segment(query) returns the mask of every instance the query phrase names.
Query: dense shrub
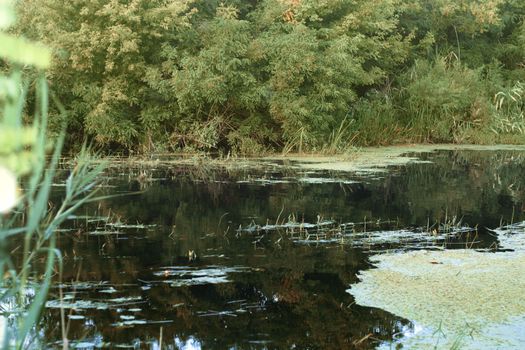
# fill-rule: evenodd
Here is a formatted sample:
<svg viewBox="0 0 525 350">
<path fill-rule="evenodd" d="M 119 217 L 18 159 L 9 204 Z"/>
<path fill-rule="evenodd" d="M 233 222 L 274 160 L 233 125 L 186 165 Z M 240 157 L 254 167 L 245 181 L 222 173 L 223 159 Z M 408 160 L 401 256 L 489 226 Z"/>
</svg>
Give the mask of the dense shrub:
<svg viewBox="0 0 525 350">
<path fill-rule="evenodd" d="M 64 104 L 70 106 L 70 134 L 75 140 L 86 134 L 108 149 L 121 148 L 142 151 L 184 149 L 255 154 L 270 149 L 305 150 L 326 150 L 334 139 L 370 144 L 416 141 L 445 142 L 496 142 L 494 135 L 509 133 L 496 122 L 508 118 L 494 103 L 496 93 L 509 91 L 525 74 L 525 3 L 515 0 L 439 0 L 386 0 L 382 1 L 348 0 L 256 0 L 252 1 L 156 0 L 98 0 L 87 3 L 83 1 L 29 0 L 23 2 L 20 30 L 55 47 L 55 61 L 50 73 L 53 89 Z M 519 115 L 517 106 L 504 112 Z"/>
</svg>

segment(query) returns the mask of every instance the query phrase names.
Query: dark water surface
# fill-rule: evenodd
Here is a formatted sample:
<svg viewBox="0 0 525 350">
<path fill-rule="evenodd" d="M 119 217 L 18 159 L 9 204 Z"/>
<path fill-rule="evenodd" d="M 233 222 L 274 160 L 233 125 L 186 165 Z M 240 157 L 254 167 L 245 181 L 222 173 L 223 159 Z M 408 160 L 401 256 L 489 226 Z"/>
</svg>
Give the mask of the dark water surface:
<svg viewBox="0 0 525 350">
<path fill-rule="evenodd" d="M 382 251 L 429 248 L 497 248 L 497 240 L 485 229 L 523 219 L 525 196 L 525 153 L 486 151 L 448 151 L 421 155 L 421 159 L 432 162 L 397 167 L 380 174 L 357 174 L 338 172 L 311 172 L 268 162 L 256 168 L 227 169 L 210 167 L 109 168 L 101 193 L 121 195 L 81 210 L 60 235 L 59 244 L 64 256 L 63 290 L 68 324 L 67 336 L 72 345 L 85 348 L 120 347 L 158 349 L 162 341 L 162 349 L 310 349 L 372 348 L 384 341 L 390 341 L 411 327 L 410 322 L 378 309 L 358 306 L 346 289 L 357 280 L 358 271 L 370 268 L 367 257 Z M 52 290 L 44 315 L 43 335 L 50 347 L 59 347 L 61 342 L 58 282 Z M 458 228 L 466 226 L 478 229 L 455 235 Z M 55 187 L 55 201 L 60 199 L 62 187 Z"/>
</svg>

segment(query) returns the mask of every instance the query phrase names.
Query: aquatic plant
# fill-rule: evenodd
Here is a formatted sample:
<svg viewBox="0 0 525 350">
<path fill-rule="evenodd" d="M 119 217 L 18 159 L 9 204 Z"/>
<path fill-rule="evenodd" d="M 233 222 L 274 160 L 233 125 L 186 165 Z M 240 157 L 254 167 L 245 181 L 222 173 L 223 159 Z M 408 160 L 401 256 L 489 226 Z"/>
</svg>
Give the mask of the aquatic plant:
<svg viewBox="0 0 525 350">
<path fill-rule="evenodd" d="M 298 222 L 293 214 L 286 219 L 279 223 L 279 217 L 275 224 L 258 225 L 254 223 L 244 227 L 240 226 L 236 232 L 260 235 L 268 233 L 279 233 L 281 238 L 286 237 L 295 243 L 313 245 L 325 244 L 323 245 L 339 244 L 378 250 L 396 249 L 403 250 L 430 248 L 440 249 L 451 239 L 478 231 L 474 228 L 468 227 L 453 219 L 422 228 L 401 229 L 397 228 L 397 222 L 389 220 L 365 220 L 361 222 L 338 223 L 332 220 L 325 220 L 319 216 L 317 223 Z"/>
</svg>

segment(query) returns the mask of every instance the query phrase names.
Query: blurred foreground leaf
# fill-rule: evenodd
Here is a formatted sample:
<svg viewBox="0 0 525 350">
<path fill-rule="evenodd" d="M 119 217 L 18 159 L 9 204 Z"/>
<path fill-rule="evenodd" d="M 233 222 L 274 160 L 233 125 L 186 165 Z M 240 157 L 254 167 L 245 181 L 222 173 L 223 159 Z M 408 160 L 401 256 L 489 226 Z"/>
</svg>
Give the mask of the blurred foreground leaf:
<svg viewBox="0 0 525 350">
<path fill-rule="evenodd" d="M 4 33 L 0 33 L 0 57 L 11 62 L 16 63 L 33 66 L 37 68 L 44 69 L 49 67 L 51 60 L 51 51 L 44 47 L 21 38 L 17 38 Z"/>
</svg>

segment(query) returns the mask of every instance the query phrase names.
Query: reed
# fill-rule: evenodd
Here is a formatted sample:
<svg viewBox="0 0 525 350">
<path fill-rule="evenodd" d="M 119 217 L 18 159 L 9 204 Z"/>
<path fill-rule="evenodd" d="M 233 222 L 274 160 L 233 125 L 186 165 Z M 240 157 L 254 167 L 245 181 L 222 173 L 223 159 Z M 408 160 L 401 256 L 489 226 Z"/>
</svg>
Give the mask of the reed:
<svg viewBox="0 0 525 350">
<path fill-rule="evenodd" d="M 13 184 L 17 189 L 1 189 L 15 191 L 17 199 L 4 208 L 4 215 L 0 217 L 0 303 L 2 310 L 0 316 L 8 326 L 0 330 L 3 349 L 37 348 L 44 345 L 38 343 L 38 333 L 36 329 L 53 278 L 56 274 L 61 275 L 61 254 L 56 245 L 57 237 L 56 231 L 64 220 L 83 204 L 97 199 L 92 190 L 104 165 L 91 166 L 88 147 L 83 147 L 67 180 L 65 197 L 59 207 L 53 208 L 49 201 L 52 184 L 57 172 L 65 134 L 63 130 L 55 140 L 48 139 L 47 130 L 50 93 L 43 71 L 38 71 L 34 86 L 35 94 L 34 117 L 31 124 L 24 124 L 26 105 L 28 99 L 29 81 L 18 67 L 22 64 L 30 65 L 38 69 L 44 69 L 49 65 L 50 53 L 46 48 L 0 32 L 8 41 L 2 41 L 0 56 L 14 67 L 9 73 L 0 77 L 0 165 L 5 173 L 16 179 Z M 0 30 L 5 29 L 15 20 L 9 1 L 0 5 Z M 21 260 L 14 260 L 21 254 L 14 254 L 18 247 L 22 247 Z M 59 102 L 55 100 L 56 108 L 65 113 Z M 19 187 L 16 183 L 23 183 L 24 191 Z"/>
</svg>

